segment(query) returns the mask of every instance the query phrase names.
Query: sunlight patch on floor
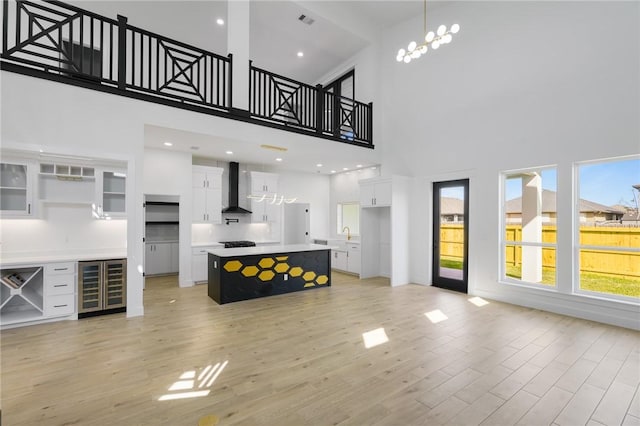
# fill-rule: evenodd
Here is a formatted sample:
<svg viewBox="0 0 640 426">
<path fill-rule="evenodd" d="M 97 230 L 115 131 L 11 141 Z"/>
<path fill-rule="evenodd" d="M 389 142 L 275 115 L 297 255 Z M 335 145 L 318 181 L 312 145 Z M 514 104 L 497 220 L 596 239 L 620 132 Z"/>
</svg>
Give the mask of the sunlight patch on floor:
<svg viewBox="0 0 640 426">
<path fill-rule="evenodd" d="M 434 324 L 447 320 L 448 318 L 441 310 L 437 309 L 426 313 L 425 312 L 425 316 Z"/>
<path fill-rule="evenodd" d="M 384 328 L 379 328 L 362 334 L 364 342 L 365 348 L 368 349 L 379 345 L 388 342 L 389 340 L 385 332 Z"/>
</svg>

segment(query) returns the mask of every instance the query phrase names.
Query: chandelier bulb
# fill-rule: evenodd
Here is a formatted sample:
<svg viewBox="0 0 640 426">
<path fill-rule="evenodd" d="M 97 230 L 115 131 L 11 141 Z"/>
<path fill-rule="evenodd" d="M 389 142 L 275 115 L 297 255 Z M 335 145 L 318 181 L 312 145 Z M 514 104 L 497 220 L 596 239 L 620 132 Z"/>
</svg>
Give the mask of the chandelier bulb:
<svg viewBox="0 0 640 426">
<path fill-rule="evenodd" d="M 401 62 L 403 61 L 403 57 L 402 55 L 398 55 L 396 58 L 397 62 Z"/>
<path fill-rule="evenodd" d="M 407 63 L 409 63 L 411 61 L 411 57 L 409 56 L 405 56 L 404 58 L 404 62 Z"/>
<path fill-rule="evenodd" d="M 432 49 L 438 49 L 440 45 L 440 44 L 439 40 L 434 40 L 431 44 Z"/>
<path fill-rule="evenodd" d="M 426 42 L 430 42 L 434 39 L 435 35 L 434 32 L 430 31 L 426 34 L 425 39 Z"/>
<path fill-rule="evenodd" d="M 445 34 L 447 35 L 443 36 L 443 41 L 448 44 L 449 43 L 452 41 L 452 35 L 450 34 Z"/>
<path fill-rule="evenodd" d="M 421 53 L 419 49 L 415 50 L 410 54 L 411 58 L 416 59 L 420 57 L 421 55 Z"/>
<path fill-rule="evenodd" d="M 411 52 L 416 48 L 417 44 L 415 41 L 411 41 L 408 46 L 408 51 Z"/>
<path fill-rule="evenodd" d="M 460 28 L 459 23 L 458 25 L 457 23 L 452 25 L 450 30 L 451 32 L 451 33 L 455 34 L 459 32 Z"/>
<path fill-rule="evenodd" d="M 405 53 L 405 49 L 401 49 L 403 48 L 399 49 L 398 54 L 396 55 L 400 56 L 404 56 L 406 52 Z"/>
<path fill-rule="evenodd" d="M 426 53 L 428 49 L 427 50 L 427 45 L 422 45 L 420 48 L 420 50 L 421 54 L 425 54 Z"/>
<path fill-rule="evenodd" d="M 444 25 L 440 25 L 437 30 L 437 35 L 440 36 L 444 35 L 446 31 L 446 26 Z"/>
</svg>

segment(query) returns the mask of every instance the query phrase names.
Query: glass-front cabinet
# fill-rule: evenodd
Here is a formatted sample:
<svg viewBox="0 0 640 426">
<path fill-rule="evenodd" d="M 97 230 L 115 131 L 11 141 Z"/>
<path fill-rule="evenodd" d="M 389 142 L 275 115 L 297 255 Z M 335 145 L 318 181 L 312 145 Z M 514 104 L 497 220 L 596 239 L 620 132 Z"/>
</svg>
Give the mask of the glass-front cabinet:
<svg viewBox="0 0 640 426">
<path fill-rule="evenodd" d="M 15 161 L 4 161 L 0 163 L 0 212 L 4 216 L 30 216 L 33 214 L 32 196 L 32 180 L 30 174 L 30 166 L 27 162 Z"/>
<path fill-rule="evenodd" d="M 98 187 L 100 191 L 99 198 L 101 198 L 101 202 L 100 204 L 104 213 L 117 216 L 122 216 L 126 214 L 126 173 L 115 171 L 106 171 L 106 170 L 101 173 L 102 181 Z"/>
</svg>

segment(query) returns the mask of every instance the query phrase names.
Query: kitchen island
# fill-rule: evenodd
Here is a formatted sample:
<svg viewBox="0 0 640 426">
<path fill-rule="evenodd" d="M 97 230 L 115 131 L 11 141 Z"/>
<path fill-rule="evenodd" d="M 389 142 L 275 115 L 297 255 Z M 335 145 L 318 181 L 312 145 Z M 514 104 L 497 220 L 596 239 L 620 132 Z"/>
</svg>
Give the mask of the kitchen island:
<svg viewBox="0 0 640 426">
<path fill-rule="evenodd" d="M 307 244 L 296 244 L 292 245 L 280 245 L 236 248 L 217 248 L 208 250 L 208 296 L 220 304 L 323 287 L 331 286 L 330 274 L 331 264 L 330 247 L 325 245 Z"/>
</svg>

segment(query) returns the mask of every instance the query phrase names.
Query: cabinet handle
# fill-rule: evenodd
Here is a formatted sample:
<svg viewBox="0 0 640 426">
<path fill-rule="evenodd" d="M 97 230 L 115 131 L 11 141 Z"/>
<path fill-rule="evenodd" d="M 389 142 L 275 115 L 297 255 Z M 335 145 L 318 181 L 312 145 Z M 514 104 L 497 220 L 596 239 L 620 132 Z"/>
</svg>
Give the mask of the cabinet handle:
<svg viewBox="0 0 640 426">
<path fill-rule="evenodd" d="M 65 307 L 69 305 L 68 304 L 64 304 L 62 305 L 54 305 L 54 309 L 55 308 Z"/>
<path fill-rule="evenodd" d="M 206 180 L 203 180 L 203 187 L 206 187 Z"/>
<path fill-rule="evenodd" d="M 64 267 L 66 268 L 54 268 L 54 271 L 63 271 L 68 270 L 68 267 Z"/>
<path fill-rule="evenodd" d="M 208 189 L 209 185 L 210 181 L 209 183 L 208 179 L 206 185 Z"/>
<path fill-rule="evenodd" d="M 68 285 L 66 284 L 63 284 L 59 285 L 54 285 L 53 287 L 57 288 L 58 287 L 65 287 Z"/>
<path fill-rule="evenodd" d="M 29 202 L 28 207 L 28 214 L 31 214 L 31 205 Z"/>
</svg>

